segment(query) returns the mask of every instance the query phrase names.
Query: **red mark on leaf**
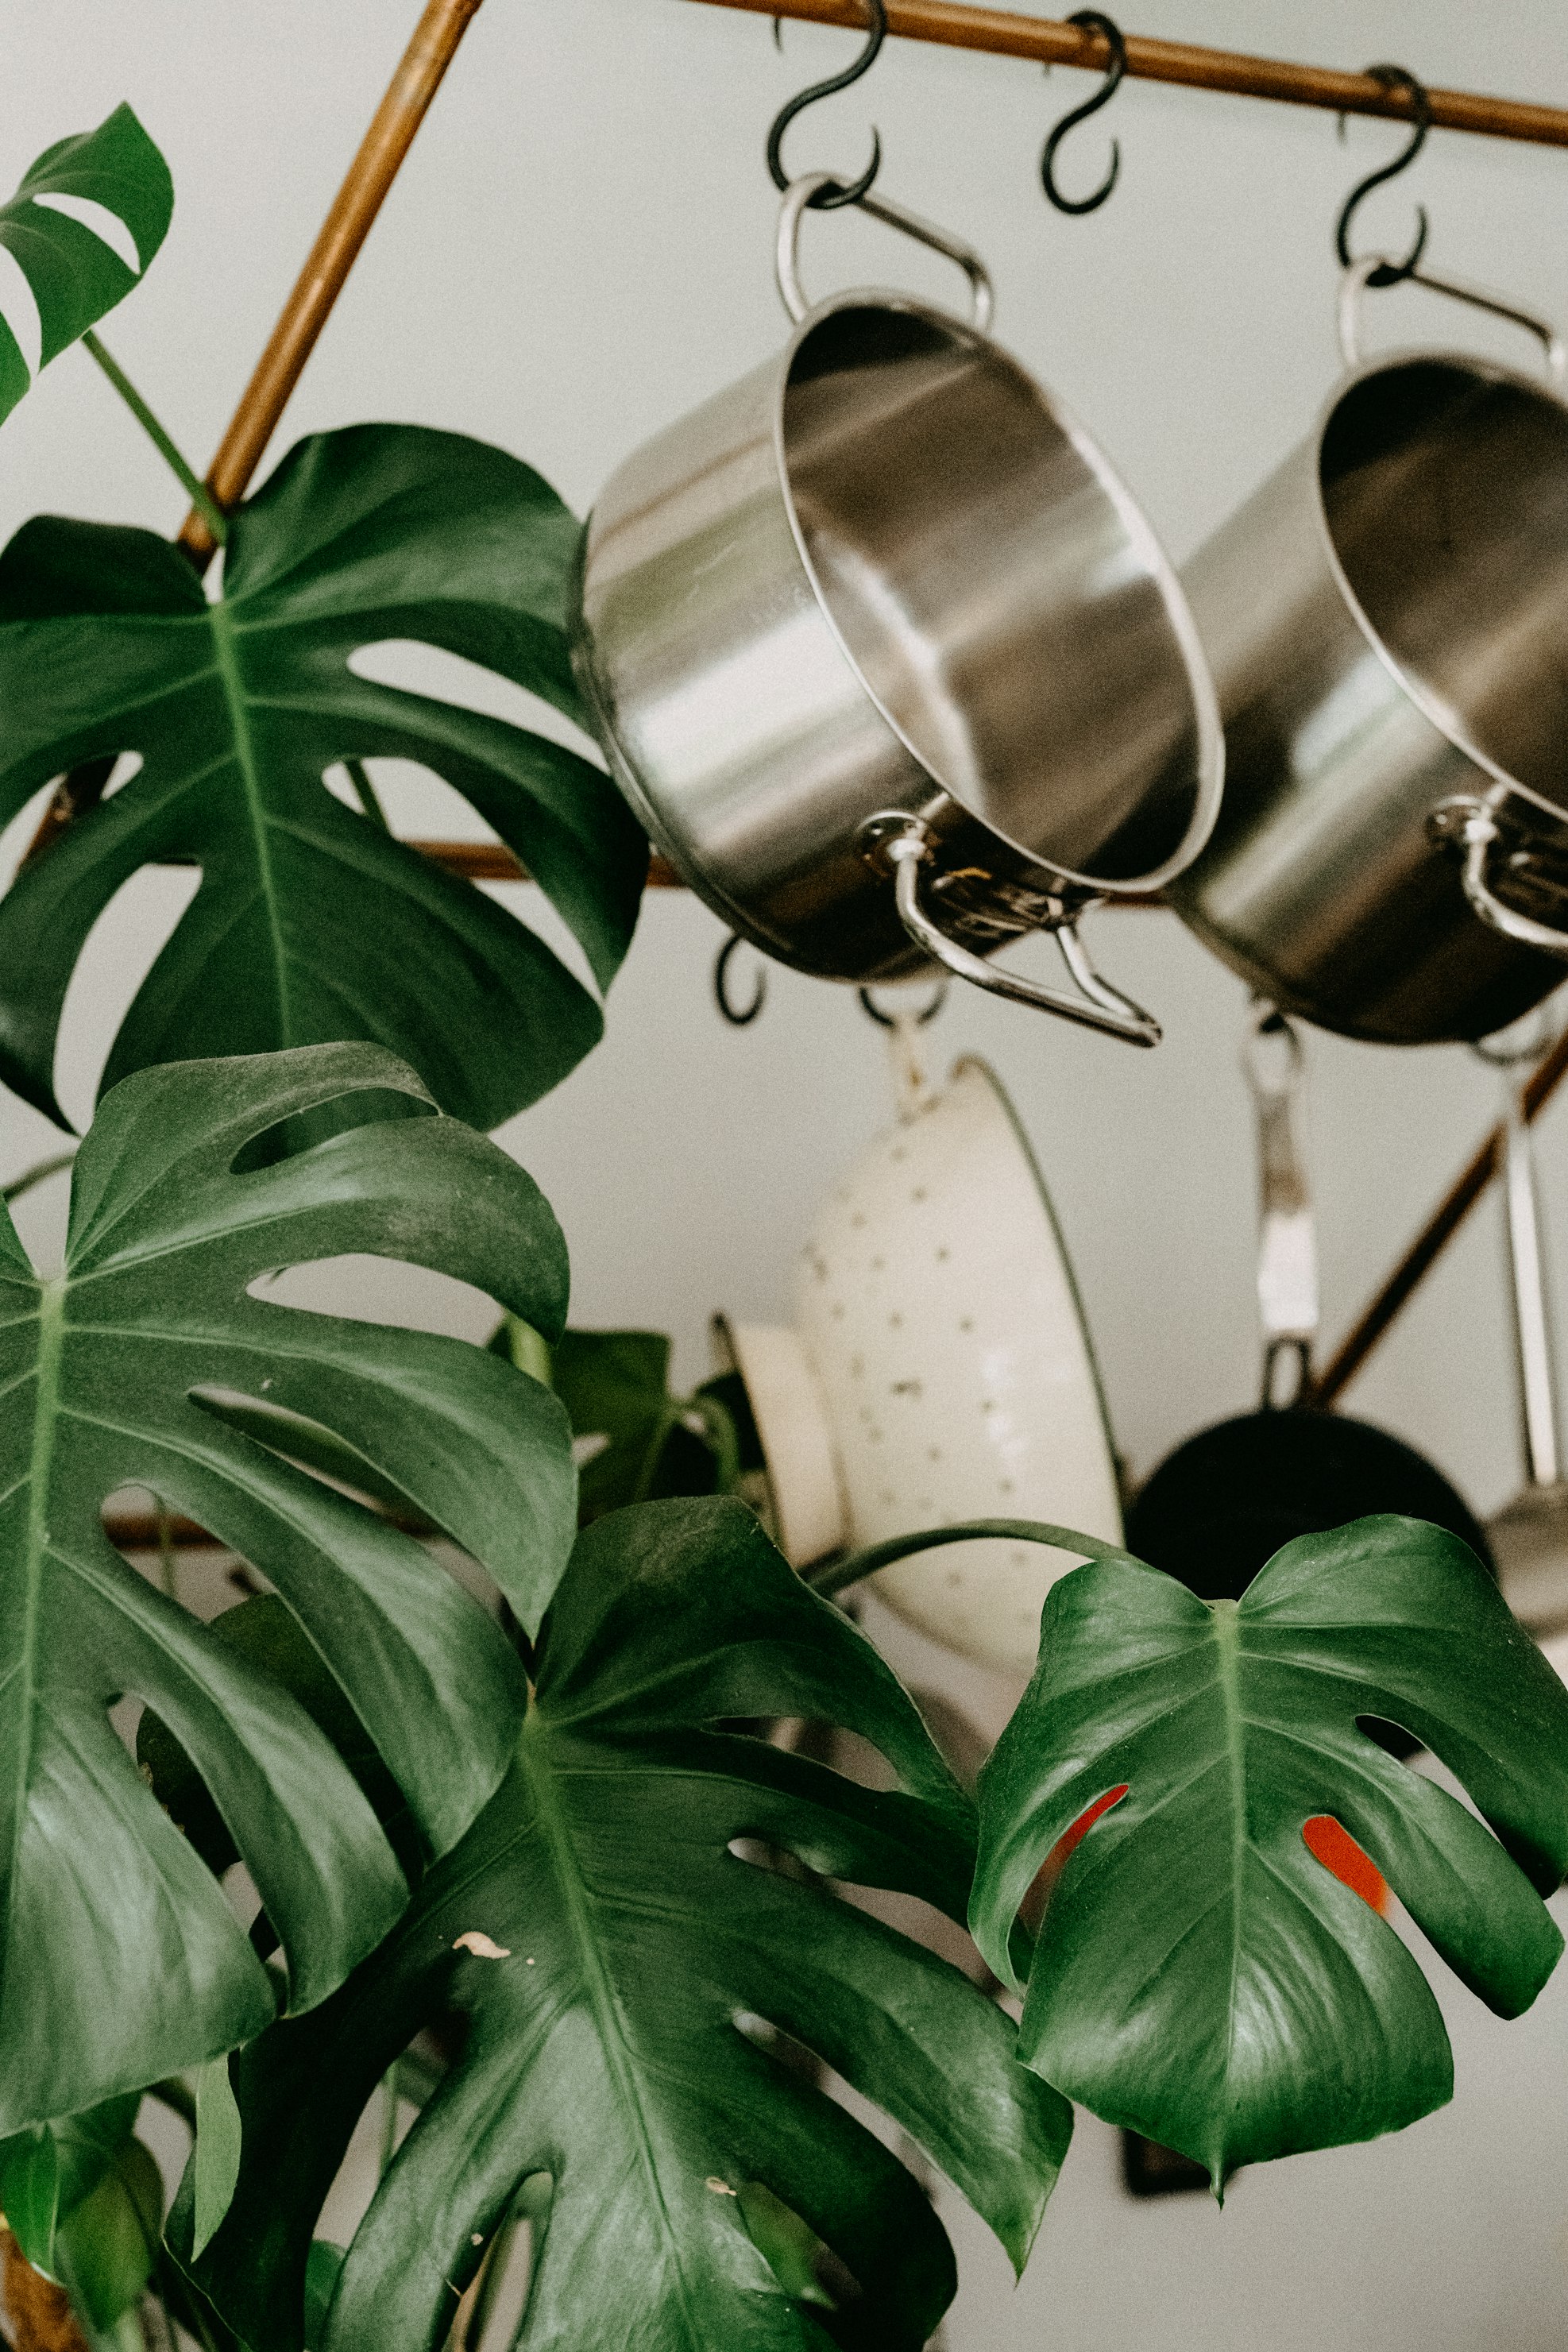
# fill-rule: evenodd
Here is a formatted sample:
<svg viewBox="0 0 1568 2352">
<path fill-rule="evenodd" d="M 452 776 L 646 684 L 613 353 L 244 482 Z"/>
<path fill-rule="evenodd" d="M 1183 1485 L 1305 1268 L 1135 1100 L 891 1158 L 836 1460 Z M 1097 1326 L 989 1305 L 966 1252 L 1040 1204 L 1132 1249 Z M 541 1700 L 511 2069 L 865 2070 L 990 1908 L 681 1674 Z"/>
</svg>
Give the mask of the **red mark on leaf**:
<svg viewBox="0 0 1568 2352">
<path fill-rule="evenodd" d="M 1303 1838 L 1310 1851 L 1327 1870 L 1381 1915 L 1387 1909 L 1389 1888 L 1377 1867 L 1333 1816 L 1322 1815 L 1311 1818 L 1304 1824 Z"/>
<path fill-rule="evenodd" d="M 1032 1931 L 1036 1931 L 1048 1901 L 1071 1854 L 1100 1817 L 1127 1795 L 1130 1784 L 1121 1784 L 1104 1793 L 1084 1811 L 1057 1842 L 1038 1871 L 1022 1905 L 1022 1916 Z"/>
</svg>

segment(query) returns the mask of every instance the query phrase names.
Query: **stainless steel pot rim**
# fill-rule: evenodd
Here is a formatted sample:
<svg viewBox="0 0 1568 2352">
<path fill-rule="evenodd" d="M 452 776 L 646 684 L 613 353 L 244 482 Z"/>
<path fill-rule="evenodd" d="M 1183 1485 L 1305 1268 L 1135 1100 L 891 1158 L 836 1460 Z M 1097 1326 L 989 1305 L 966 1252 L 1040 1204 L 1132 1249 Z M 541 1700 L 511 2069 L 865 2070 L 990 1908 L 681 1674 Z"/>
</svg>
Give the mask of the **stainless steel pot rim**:
<svg viewBox="0 0 1568 2352">
<path fill-rule="evenodd" d="M 1004 346 L 955 315 L 895 289 L 871 287 L 843 289 L 817 303 L 795 327 L 777 373 L 773 419 L 774 457 L 781 493 L 795 548 L 819 613 L 865 696 L 913 761 L 948 797 L 1023 858 L 1057 879 L 1098 897 L 1141 895 L 1162 887 L 1195 860 L 1214 829 L 1220 807 L 1224 770 L 1224 733 L 1215 689 L 1179 575 L 1139 505 L 1094 440 L 1068 408 Z M 1191 696 L 1196 741 L 1194 811 L 1176 852 L 1155 869 L 1136 877 L 1110 881 L 1060 865 L 1034 845 L 1005 832 L 920 752 L 866 677 L 838 625 L 809 551 L 795 506 L 784 439 L 784 404 L 798 353 L 814 332 L 834 313 L 857 310 L 885 310 L 917 318 L 1013 372 L 1086 464 L 1156 585 Z"/>
<path fill-rule="evenodd" d="M 1322 486 L 1321 453 L 1330 425 L 1344 400 L 1365 381 L 1415 365 L 1448 366 L 1486 382 L 1507 383 L 1568 415 L 1568 402 L 1540 378 L 1462 349 L 1421 347 L 1387 352 L 1341 376 L 1324 404 L 1316 431 L 1307 446 L 1311 455 L 1313 509 L 1327 563 L 1349 614 L 1370 649 L 1403 691 L 1451 745 L 1494 780 L 1500 796 L 1515 795 L 1559 822 L 1568 822 L 1568 809 L 1515 776 L 1467 731 L 1449 705 L 1392 650 L 1367 614 L 1342 565 L 1329 520 Z"/>
</svg>

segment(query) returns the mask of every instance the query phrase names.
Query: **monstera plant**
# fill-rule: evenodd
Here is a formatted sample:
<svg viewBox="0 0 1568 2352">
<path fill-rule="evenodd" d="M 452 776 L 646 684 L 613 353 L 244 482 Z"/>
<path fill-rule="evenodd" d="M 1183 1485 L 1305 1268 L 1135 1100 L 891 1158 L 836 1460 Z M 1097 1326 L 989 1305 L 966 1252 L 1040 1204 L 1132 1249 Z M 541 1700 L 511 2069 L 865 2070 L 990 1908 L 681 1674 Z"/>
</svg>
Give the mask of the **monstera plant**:
<svg viewBox="0 0 1568 2352">
<path fill-rule="evenodd" d="M 18 2345 L 133 2352 L 143 2304 L 205 2352 L 920 2352 L 954 2293 L 954 2256 L 931 2200 L 940 2174 L 1022 2267 L 1069 2144 L 1073 2100 L 1205 2166 L 1218 2192 L 1234 2167 L 1397 2129 L 1450 2095 L 1452 2062 L 1432 1990 L 1400 1929 L 1363 1897 L 1385 1881 L 1447 1966 L 1503 2016 L 1529 2006 L 1562 1949 L 1544 1901 L 1568 1869 L 1568 1698 L 1462 1543 L 1413 1521 L 1375 1519 L 1288 1546 L 1238 1602 L 1207 1602 L 1102 1541 L 1026 1522 L 946 1528 L 795 1574 L 742 1496 L 763 1470 L 743 1394 L 721 1383 L 679 1397 L 655 1334 L 568 1330 L 565 1245 L 539 1189 L 484 1132 L 562 1079 L 593 1043 L 635 919 L 647 847 L 595 761 L 549 735 L 372 680 L 366 650 L 407 638 L 460 655 L 579 720 L 567 653 L 576 524 L 521 459 L 452 434 L 383 423 L 302 442 L 237 515 L 213 515 L 224 564 L 211 585 L 151 532 L 40 516 L 0 554 L 0 803 L 7 819 L 72 769 L 107 781 L 0 898 L 0 1077 L 54 1118 L 56 1034 L 83 941 L 119 887 L 150 862 L 198 868 L 195 893 L 131 1004 L 73 1167 L 62 1262 L 35 1264 L 0 1208 L 0 2182 L 10 2324 Z M 1043 1541 L 1085 1561 L 1050 1591 L 1034 1681 L 971 1794 L 839 1598 L 893 1556 L 979 1532 Z M 124 109 L 39 160 L 0 226 L 37 293 L 46 360 L 89 327 L 136 277 L 91 224 L 113 210 L 145 266 L 170 216 L 167 173 Z M 578 941 L 591 990 L 526 926 L 387 832 L 368 763 L 395 757 L 434 770 L 516 851 Z M 305 1309 L 276 1292 L 289 1269 L 369 1255 L 461 1280 L 503 1310 L 489 1347 Z M 246 1597 L 198 1615 L 174 1566 L 113 1541 L 127 1489 L 233 1559 Z M 190 2158 L 174 2198 L 137 2126 L 148 2095 L 181 2118 Z M 1424 1744 L 1471 1796 L 1473 1812 L 1371 1735 L 1391 1723 Z M 344 2164 L 377 2178 L 358 2227 L 327 2214 Z M 102 349 L 94 353 L 187 482 L 192 472 Z M 26 364 L 0 336 L 0 407 L 25 390 Z"/>
</svg>

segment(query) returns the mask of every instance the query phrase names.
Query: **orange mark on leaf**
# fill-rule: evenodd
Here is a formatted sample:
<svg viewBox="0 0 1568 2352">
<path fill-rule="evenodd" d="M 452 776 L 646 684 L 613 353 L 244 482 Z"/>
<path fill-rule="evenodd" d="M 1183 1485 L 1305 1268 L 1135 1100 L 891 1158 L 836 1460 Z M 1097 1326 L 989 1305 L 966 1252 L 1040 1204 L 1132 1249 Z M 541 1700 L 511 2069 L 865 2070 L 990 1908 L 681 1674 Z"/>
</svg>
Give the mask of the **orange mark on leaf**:
<svg viewBox="0 0 1568 2352">
<path fill-rule="evenodd" d="M 1333 1816 L 1322 1815 L 1311 1818 L 1304 1824 L 1303 1838 L 1310 1851 L 1327 1870 L 1381 1915 L 1386 1910 L 1390 1894 L 1386 1884 L 1377 1867 Z"/>
<path fill-rule="evenodd" d="M 1052 1848 L 1032 1883 L 1022 1906 L 1023 1918 L 1032 1932 L 1037 1930 L 1048 1901 L 1073 1852 L 1100 1817 L 1127 1795 L 1130 1784 L 1121 1784 L 1103 1793 L 1075 1820 Z"/>
</svg>

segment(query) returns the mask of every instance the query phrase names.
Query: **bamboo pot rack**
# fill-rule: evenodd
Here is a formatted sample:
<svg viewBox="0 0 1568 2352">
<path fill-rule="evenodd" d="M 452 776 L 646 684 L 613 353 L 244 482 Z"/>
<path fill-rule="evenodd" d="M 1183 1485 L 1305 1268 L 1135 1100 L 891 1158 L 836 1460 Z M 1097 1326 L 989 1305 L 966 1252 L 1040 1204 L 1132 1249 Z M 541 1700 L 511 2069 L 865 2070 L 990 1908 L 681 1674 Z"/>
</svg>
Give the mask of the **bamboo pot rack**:
<svg viewBox="0 0 1568 2352">
<path fill-rule="evenodd" d="M 225 510 L 239 504 L 371 227 L 481 0 L 429 0 L 208 469 L 206 485 Z M 1369 76 L 1132 35 L 1125 42 L 1130 78 L 1346 113 L 1408 120 L 1411 98 Z M 1070 23 L 948 0 L 886 0 L 889 36 L 1031 62 L 1104 68 L 1110 46 L 1100 33 Z M 1487 1136 L 1357 1319 L 1315 1383 L 1314 1402 L 1330 1405 L 1350 1383 L 1501 1167 L 1501 1128 Z M 1568 146 L 1568 109 L 1433 87 L 1426 91 L 1433 127 L 1548 146 Z M 864 31 L 864 0 L 686 0 L 688 4 Z M 410 844 L 448 870 L 477 881 L 523 881 L 528 876 L 501 845 L 418 841 Z M 100 797 L 108 770 L 102 762 L 64 779 L 27 854 L 39 855 L 71 817 Z M 1538 1066 L 1526 1095 L 1526 1116 L 1536 1118 L 1568 1072 L 1567 1034 Z M 215 548 L 203 517 L 192 510 L 177 540 L 199 571 L 209 562 Z M 679 887 L 679 877 L 656 856 L 647 878 L 653 887 Z M 174 1531 L 176 1541 L 200 1537 L 182 1524 Z M 136 1536 L 154 1540 L 152 1520 Z"/>
</svg>

